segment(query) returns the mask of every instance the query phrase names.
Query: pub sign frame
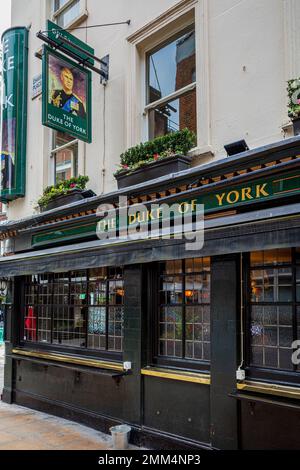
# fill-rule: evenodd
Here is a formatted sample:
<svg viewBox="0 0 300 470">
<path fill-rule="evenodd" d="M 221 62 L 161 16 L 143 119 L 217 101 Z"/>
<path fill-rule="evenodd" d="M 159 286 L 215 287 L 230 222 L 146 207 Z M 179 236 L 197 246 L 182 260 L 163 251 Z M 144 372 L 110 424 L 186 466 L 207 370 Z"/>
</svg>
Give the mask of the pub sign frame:
<svg viewBox="0 0 300 470">
<path fill-rule="evenodd" d="M 92 77 L 90 71 L 70 59 L 66 56 L 59 53 L 44 44 L 43 49 L 43 69 L 42 92 L 43 99 L 42 114 L 42 124 L 55 130 L 67 133 L 77 139 L 88 143 L 92 143 L 92 111 L 91 88 Z M 64 92 L 64 86 L 62 83 L 66 74 L 69 81 L 68 86 L 73 89 L 69 100 Z M 70 77 L 73 82 L 73 88 L 70 84 Z"/>
</svg>

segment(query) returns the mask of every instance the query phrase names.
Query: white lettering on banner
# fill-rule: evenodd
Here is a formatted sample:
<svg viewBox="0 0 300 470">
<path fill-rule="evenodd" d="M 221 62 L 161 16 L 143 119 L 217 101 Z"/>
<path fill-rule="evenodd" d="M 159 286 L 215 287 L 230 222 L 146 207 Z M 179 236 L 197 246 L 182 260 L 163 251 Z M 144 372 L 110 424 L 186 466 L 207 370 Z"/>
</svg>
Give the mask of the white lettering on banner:
<svg viewBox="0 0 300 470">
<path fill-rule="evenodd" d="M 7 54 L 9 51 L 9 42 L 7 38 L 4 42 L 4 49 L 3 54 Z"/>
<path fill-rule="evenodd" d="M 8 95 L 10 96 L 4 96 L 3 98 L 2 109 L 6 109 L 10 106 L 11 107 L 15 107 L 15 106 L 12 101 L 13 99 L 13 94 Z"/>
<path fill-rule="evenodd" d="M 3 63 L 2 67 L 4 72 L 7 72 L 14 69 L 14 56 L 11 56 L 6 59 L 3 60 L 2 65 Z"/>
</svg>

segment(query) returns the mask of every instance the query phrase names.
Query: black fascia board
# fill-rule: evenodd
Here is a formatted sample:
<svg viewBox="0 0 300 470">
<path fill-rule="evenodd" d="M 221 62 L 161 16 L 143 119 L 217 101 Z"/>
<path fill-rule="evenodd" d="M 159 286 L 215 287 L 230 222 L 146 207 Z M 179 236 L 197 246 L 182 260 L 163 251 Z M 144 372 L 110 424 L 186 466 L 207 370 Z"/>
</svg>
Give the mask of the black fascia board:
<svg viewBox="0 0 300 470">
<path fill-rule="evenodd" d="M 199 166 L 153 180 L 102 195 L 89 198 L 83 200 L 32 216 L 27 217 L 23 219 L 8 221 L 0 224 L 0 234 L 14 230 L 18 230 L 45 222 L 54 218 L 67 216 L 79 212 L 95 209 L 102 204 L 112 203 L 117 203 L 120 196 L 125 196 L 132 198 L 151 193 L 169 189 L 177 185 L 191 184 L 200 180 L 219 176 L 226 172 L 235 172 L 246 168 L 250 166 L 261 165 L 275 160 L 300 154 L 300 136 L 297 136 L 241 153 L 233 157 L 221 159 Z M 177 198 L 182 195 L 181 193 L 176 196 Z M 249 173 L 249 180 L 251 177 L 251 173 Z M 271 167 L 265 169 L 271 170 Z"/>
<path fill-rule="evenodd" d="M 300 168 L 300 159 L 293 161 L 285 162 L 273 167 L 267 167 L 263 169 L 255 171 L 249 175 L 242 174 L 234 177 L 228 180 L 224 180 L 208 184 L 204 186 L 191 189 L 177 194 L 173 194 L 159 199 L 160 204 L 167 203 L 171 204 L 179 200 L 189 197 L 196 197 L 201 194 L 208 193 L 217 190 L 221 190 L 233 184 L 239 184 L 245 180 L 254 180 L 261 177 L 282 172 L 291 168 Z M 40 233 L 55 229 L 70 227 L 78 224 L 83 225 L 88 222 L 92 223 L 93 222 L 100 221 L 102 217 L 96 214 L 90 214 L 90 215 L 50 223 L 46 225 L 38 226 L 30 226 L 19 230 L 19 235 L 26 233 Z M 143 203 L 146 207 L 151 205 L 153 201 L 148 201 Z M 258 204 L 259 200 L 255 203 Z"/>
</svg>

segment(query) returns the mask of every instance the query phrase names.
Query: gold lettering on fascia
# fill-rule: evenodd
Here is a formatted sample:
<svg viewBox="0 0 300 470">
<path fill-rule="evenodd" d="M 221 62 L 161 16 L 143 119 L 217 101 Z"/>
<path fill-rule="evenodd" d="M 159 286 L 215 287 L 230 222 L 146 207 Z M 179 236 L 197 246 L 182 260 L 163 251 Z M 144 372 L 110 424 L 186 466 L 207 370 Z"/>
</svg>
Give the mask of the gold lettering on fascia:
<svg viewBox="0 0 300 470">
<path fill-rule="evenodd" d="M 223 206 L 226 203 L 230 205 L 236 204 L 240 202 L 244 202 L 255 199 L 259 199 L 263 197 L 267 197 L 270 195 L 267 190 L 267 183 L 262 184 L 258 184 L 254 187 L 246 187 L 239 190 L 232 190 L 228 192 L 217 194 L 215 196 L 217 200 L 219 207 Z"/>
</svg>

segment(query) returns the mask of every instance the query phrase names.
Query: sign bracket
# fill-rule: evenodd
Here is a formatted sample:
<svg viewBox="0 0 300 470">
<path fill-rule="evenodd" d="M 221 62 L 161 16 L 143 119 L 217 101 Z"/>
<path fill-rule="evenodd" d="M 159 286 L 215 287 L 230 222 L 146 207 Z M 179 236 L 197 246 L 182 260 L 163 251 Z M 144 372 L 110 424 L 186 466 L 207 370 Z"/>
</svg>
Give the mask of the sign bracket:
<svg viewBox="0 0 300 470">
<path fill-rule="evenodd" d="M 37 37 L 49 45 L 53 48 L 65 54 L 75 60 L 80 64 L 96 73 L 100 76 L 101 83 L 107 82 L 109 77 L 108 62 L 107 60 L 100 59 L 87 51 L 83 50 L 80 46 L 71 42 L 60 34 L 58 36 L 61 42 L 59 43 L 50 38 L 40 31 L 37 33 Z M 88 61 L 88 59 L 82 59 L 79 53 L 84 53 L 88 57 L 96 61 L 101 64 L 101 68 L 97 68 Z M 76 51 L 71 51 L 65 46 L 70 46 Z"/>
</svg>

